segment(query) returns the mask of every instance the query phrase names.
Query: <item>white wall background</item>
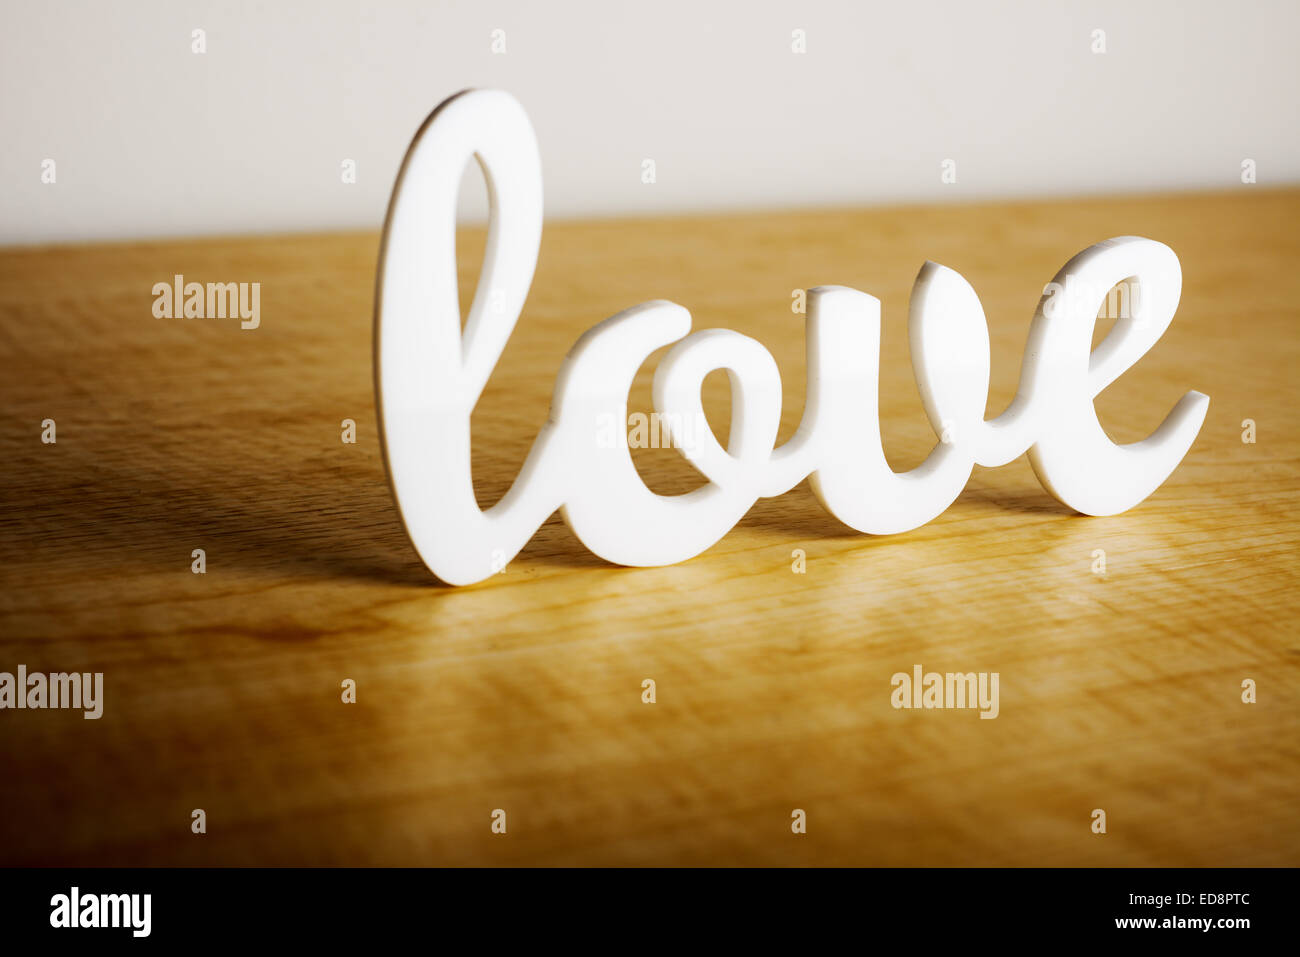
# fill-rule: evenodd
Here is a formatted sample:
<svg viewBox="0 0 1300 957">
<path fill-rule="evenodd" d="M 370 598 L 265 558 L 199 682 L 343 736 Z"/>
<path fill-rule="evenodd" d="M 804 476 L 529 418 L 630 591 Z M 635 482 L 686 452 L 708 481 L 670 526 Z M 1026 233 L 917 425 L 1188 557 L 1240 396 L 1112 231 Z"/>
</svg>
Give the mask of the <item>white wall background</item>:
<svg viewBox="0 0 1300 957">
<path fill-rule="evenodd" d="M 1300 180 L 1300 1 L 1106 0 L 995 2 L 709 2 L 705 0 L 453 2 L 160 0 L 0 2 L 0 243 L 379 226 L 402 153 L 422 119 L 443 97 L 468 86 L 506 88 L 529 109 L 542 147 L 548 216 L 647 214 L 696 209 L 764 208 L 1240 186 L 1241 161 L 1255 159 L 1260 186 Z M 949 157 L 957 163 L 957 184 L 940 183 L 940 163 Z M 464 212 L 481 218 L 482 187 L 474 187 Z M 358 183 L 341 183 L 340 163 L 356 160 Z M 194 28 L 206 30 L 207 53 L 190 52 Z M 644 158 L 657 162 L 657 183 L 640 182 Z M 57 183 L 41 184 L 41 163 L 56 160 Z M 806 30 L 807 54 L 790 51 L 794 29 Z M 505 30 L 506 54 L 491 52 L 492 30 Z M 1105 30 L 1107 53 L 1092 53 L 1092 30 Z"/>
</svg>

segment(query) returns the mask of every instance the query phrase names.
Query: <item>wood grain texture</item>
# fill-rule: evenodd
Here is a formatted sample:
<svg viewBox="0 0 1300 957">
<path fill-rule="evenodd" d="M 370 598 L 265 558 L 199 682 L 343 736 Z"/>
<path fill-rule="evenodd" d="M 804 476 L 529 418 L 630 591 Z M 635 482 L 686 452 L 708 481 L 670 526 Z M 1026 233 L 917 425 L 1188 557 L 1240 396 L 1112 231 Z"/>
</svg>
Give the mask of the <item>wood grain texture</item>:
<svg viewBox="0 0 1300 957">
<path fill-rule="evenodd" d="M 1041 289 L 1073 253 L 1106 237 L 1136 233 L 1168 243 L 1181 256 L 1185 284 L 1179 314 L 1157 347 L 1097 400 L 1102 420 L 1117 442 L 1145 436 L 1188 388 L 1212 396 L 1204 431 L 1171 481 L 1130 514 L 1099 520 L 1070 514 L 1040 489 L 1026 461 L 977 473 L 954 507 L 928 526 L 893 538 L 858 536 L 823 512 L 806 487 L 759 504 L 723 542 L 693 561 L 661 569 L 612 568 L 589 554 L 554 517 L 503 575 L 468 589 L 436 585 L 408 546 L 386 487 L 374 422 L 370 349 L 375 233 L 0 250 L 0 473 L 0 670 L 103 671 L 106 705 L 99 722 L 68 711 L 0 711 L 0 862 L 11 864 L 576 864 L 1173 865 L 1300 864 L 1300 580 L 1296 565 L 1300 343 L 1300 192 L 1245 188 L 1227 194 L 548 224 L 530 303 L 474 416 L 476 482 L 485 505 L 505 492 L 545 416 L 555 371 L 572 341 L 593 323 L 642 300 L 667 297 L 691 309 L 697 327 L 728 326 L 760 339 L 777 357 L 786 390 L 781 440 L 791 435 L 804 405 L 803 318 L 791 312 L 791 290 L 831 282 L 867 290 L 884 301 L 881 402 L 886 450 L 895 469 L 914 467 L 933 444 L 906 356 L 906 296 L 926 257 L 957 269 L 975 285 L 990 320 L 994 367 L 990 415 L 1011 399 L 1030 319 Z M 198 281 L 261 281 L 261 328 L 243 332 L 233 320 L 155 320 L 150 287 L 179 273 Z M 928 670 L 1000 672 L 1001 715 L 892 709 L 889 677 L 920 663 Z M 701 480 L 669 450 L 636 454 L 651 488 L 681 492 Z M 706 382 L 706 406 L 724 435 L 728 402 L 720 374 Z M 483 235 L 467 232 L 462 289 L 472 280 Z M 635 382 L 631 407 L 649 411 L 650 362 Z M 490 834 L 492 809 L 508 810 L 508 834 Z M 190 833 L 191 808 L 206 809 L 208 834 Z M 57 420 L 57 445 L 40 443 L 41 419 Z M 358 444 L 340 442 L 340 420 L 357 420 Z M 1107 810 L 1108 834 L 1090 832 L 1091 809 Z M 791 834 L 791 809 L 807 811 L 808 834 Z M 191 549 L 206 549 L 207 574 L 191 574 Z M 357 704 L 340 702 L 342 679 L 357 680 Z M 1258 681 L 1258 704 L 1242 704 L 1240 683 Z M 641 703 L 642 679 L 656 679 L 657 704 Z M 1258 442 L 1242 443 L 1242 419 L 1257 422 Z M 806 574 L 792 573 L 792 549 L 807 552 Z M 1106 550 L 1106 576 L 1091 573 L 1096 548 Z"/>
</svg>

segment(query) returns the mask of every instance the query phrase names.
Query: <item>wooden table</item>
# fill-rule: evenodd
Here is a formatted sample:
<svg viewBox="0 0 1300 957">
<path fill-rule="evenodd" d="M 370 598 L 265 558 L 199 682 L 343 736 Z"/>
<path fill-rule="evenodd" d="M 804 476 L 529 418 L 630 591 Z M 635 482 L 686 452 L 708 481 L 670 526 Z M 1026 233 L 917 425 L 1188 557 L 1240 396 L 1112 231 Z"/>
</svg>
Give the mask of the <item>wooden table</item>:
<svg viewBox="0 0 1300 957">
<path fill-rule="evenodd" d="M 804 405 L 803 317 L 791 312 L 792 290 L 831 281 L 869 291 L 884 302 L 881 404 L 886 449 L 896 470 L 915 466 L 933 443 L 906 357 L 906 296 L 926 257 L 958 269 L 978 290 L 991 323 L 994 368 L 990 415 L 1011 399 L 1030 318 L 1043 286 L 1073 253 L 1106 237 L 1136 233 L 1169 243 L 1186 276 L 1178 317 L 1154 350 L 1097 400 L 1115 441 L 1144 437 L 1188 388 L 1213 398 L 1201 436 L 1169 482 L 1130 514 L 1100 520 L 1069 514 L 1039 487 L 1026 461 L 977 473 L 955 505 L 932 524 L 893 538 L 857 536 L 821 510 L 806 486 L 760 504 L 720 544 L 691 562 L 659 569 L 614 568 L 589 555 L 555 516 L 503 575 L 461 590 L 435 584 L 408 545 L 384 481 L 370 379 L 376 233 L 0 250 L 3 373 L 0 670 L 104 672 L 104 717 L 90 722 L 74 711 L 0 710 L 0 862 L 24 864 L 568 864 L 1175 865 L 1300 864 L 1300 581 L 1296 562 L 1300 384 L 1300 192 L 1243 187 L 1226 194 L 549 224 L 529 305 L 474 416 L 476 481 L 484 505 L 504 494 L 542 421 L 561 356 L 586 327 L 638 301 L 667 297 L 690 308 L 697 328 L 726 325 L 762 340 L 778 358 L 785 387 L 782 441 L 792 432 Z M 1000 673 L 1000 716 L 892 709 L 890 677 L 913 668 Z M 262 324 L 154 318 L 151 287 L 179 273 L 194 281 L 260 281 Z M 655 491 L 683 491 L 701 481 L 671 450 L 642 450 L 636 460 Z M 706 382 L 706 408 L 725 435 L 728 401 L 721 372 Z M 484 237 L 465 232 L 462 289 L 472 280 Z M 651 362 L 636 380 L 630 408 L 649 411 Z M 793 809 L 807 812 L 807 834 L 791 833 Z M 357 443 L 341 442 L 342 419 L 356 420 Z M 1257 681 L 1257 704 L 1242 703 L 1244 678 Z M 56 420 L 56 445 L 40 441 L 45 418 Z M 191 572 L 193 549 L 206 550 L 206 574 Z M 506 834 L 491 832 L 493 810 L 507 811 Z M 191 832 L 194 808 L 206 811 L 207 833 Z M 656 681 L 656 703 L 642 703 L 643 679 Z M 1096 808 L 1107 811 L 1106 834 L 1091 830 Z M 344 704 L 340 685 L 351 678 L 358 700 Z M 793 550 L 806 552 L 806 573 L 793 572 Z"/>
</svg>

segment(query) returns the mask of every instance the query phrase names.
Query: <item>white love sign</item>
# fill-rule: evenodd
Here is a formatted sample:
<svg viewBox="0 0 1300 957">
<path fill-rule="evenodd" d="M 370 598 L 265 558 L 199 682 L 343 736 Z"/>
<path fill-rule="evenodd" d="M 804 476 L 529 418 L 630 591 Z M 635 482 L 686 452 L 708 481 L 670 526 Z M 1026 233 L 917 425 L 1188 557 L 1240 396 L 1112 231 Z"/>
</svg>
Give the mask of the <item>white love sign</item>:
<svg viewBox="0 0 1300 957">
<path fill-rule="evenodd" d="M 801 423 L 792 439 L 775 449 L 782 397 L 777 364 L 760 342 L 725 328 L 691 332 L 689 311 L 667 300 L 642 303 L 601 322 L 577 340 L 558 371 L 550 413 L 511 489 L 495 507 L 479 509 L 472 484 L 470 416 L 519 316 L 532 280 L 542 230 L 542 172 L 535 135 L 521 104 L 503 91 L 466 91 L 443 102 L 418 131 L 399 172 L 386 222 L 379 269 L 375 328 L 376 392 L 388 476 L 405 526 L 424 564 L 451 585 L 478 582 L 503 569 L 556 509 L 587 548 L 611 562 L 635 566 L 665 565 L 691 558 L 720 540 L 759 498 L 781 495 L 809 476 L 818 501 L 836 518 L 862 533 L 893 534 L 916 528 L 941 514 L 962 491 L 975 465 L 999 467 L 1026 453 L 1045 489 L 1082 514 L 1111 515 L 1132 508 L 1159 487 L 1189 450 L 1207 414 L 1208 396 L 1188 391 L 1151 436 L 1127 446 L 1111 443 L 1097 419 L 1092 400 L 1150 349 L 1172 321 L 1181 293 L 1181 265 L 1168 246 L 1146 239 L 1124 236 L 1091 246 L 1065 264 L 1033 318 L 1016 398 L 1000 416 L 985 421 L 991 349 L 984 311 L 972 287 L 954 270 L 927 262 L 916 279 L 909 308 L 909 341 L 922 400 L 939 441 L 921 466 L 899 474 L 890 469 L 882 449 L 877 416 L 881 302 L 849 287 L 825 286 L 809 290 L 807 302 L 807 399 Z M 661 495 L 647 489 L 634 467 L 626 437 L 627 399 L 634 374 L 652 352 L 675 342 L 653 376 L 653 402 L 661 423 L 709 483 L 687 494 Z M 485 260 L 464 332 L 461 328 L 455 250 L 457 199 L 463 169 L 476 156 L 487 182 L 491 214 Z M 729 373 L 734 411 L 725 449 L 707 428 L 685 443 L 684 424 L 702 421 L 701 386 L 705 375 L 721 368 Z M 1126 281 L 1141 285 L 1141 308 L 1119 319 L 1094 351 L 1090 346 L 1100 301 L 1111 288 Z M 600 438 L 609 421 L 620 424 L 614 442 Z"/>
</svg>

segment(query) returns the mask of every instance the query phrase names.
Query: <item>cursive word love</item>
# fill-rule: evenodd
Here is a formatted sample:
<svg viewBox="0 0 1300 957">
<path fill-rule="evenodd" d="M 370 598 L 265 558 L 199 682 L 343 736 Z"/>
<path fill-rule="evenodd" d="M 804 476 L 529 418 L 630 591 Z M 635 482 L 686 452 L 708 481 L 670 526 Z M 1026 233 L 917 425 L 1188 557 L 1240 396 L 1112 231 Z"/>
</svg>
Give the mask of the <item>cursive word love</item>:
<svg viewBox="0 0 1300 957">
<path fill-rule="evenodd" d="M 693 332 L 688 310 L 668 301 L 643 302 L 600 323 L 578 338 L 557 373 L 550 413 L 512 487 L 500 502 L 485 511 L 477 506 L 471 475 L 470 416 L 516 323 L 532 280 L 542 229 L 542 180 L 537 141 L 525 112 L 513 97 L 501 91 L 466 91 L 443 102 L 418 131 L 400 169 L 388 212 L 378 273 L 375 332 L 376 390 L 386 468 L 403 523 L 424 564 L 451 585 L 477 582 L 502 569 L 556 509 L 586 547 L 612 563 L 635 566 L 665 565 L 693 557 L 720 540 L 760 497 L 779 496 L 807 478 L 821 505 L 860 533 L 893 534 L 916 528 L 941 514 L 965 487 L 974 466 L 999 467 L 1026 453 L 1046 491 L 1080 513 L 1108 516 L 1132 508 L 1159 487 L 1188 452 L 1207 414 L 1208 396 L 1189 391 L 1148 438 L 1125 446 L 1110 442 L 1097 418 L 1092 400 L 1151 348 L 1172 321 L 1181 293 L 1181 269 L 1172 249 L 1151 240 L 1127 236 L 1095 244 L 1068 261 L 1053 282 L 1061 288 L 1107 290 L 1122 282 L 1141 283 L 1141 308 L 1120 316 L 1096 350 L 1090 347 L 1100 299 L 1044 296 L 1033 319 L 1016 397 L 996 419 L 984 420 L 990 375 L 990 341 L 984 311 L 972 287 L 954 270 L 927 261 L 915 281 L 908 314 L 911 355 L 924 407 L 939 440 L 921 466 L 894 473 L 883 454 L 877 414 L 881 303 L 869 294 L 837 285 L 810 289 L 807 304 L 807 397 L 802 421 L 791 440 L 775 448 L 782 396 L 777 364 L 760 342 L 725 328 Z M 725 449 L 709 429 L 675 446 L 709 482 L 681 495 L 656 495 L 638 477 L 623 430 L 616 441 L 599 441 L 593 422 L 627 422 L 627 399 L 634 374 L 652 352 L 675 342 L 653 375 L 654 410 L 666 427 L 702 419 L 701 385 L 710 371 L 727 370 L 732 394 L 731 432 Z M 462 334 L 455 254 L 456 203 L 462 171 L 474 156 L 487 181 L 491 212 L 484 265 Z"/>
</svg>

